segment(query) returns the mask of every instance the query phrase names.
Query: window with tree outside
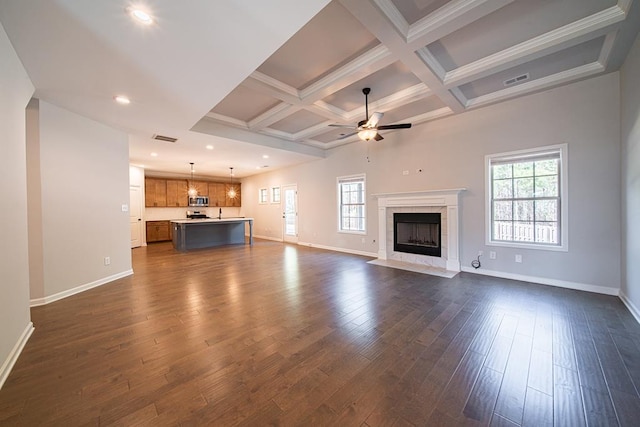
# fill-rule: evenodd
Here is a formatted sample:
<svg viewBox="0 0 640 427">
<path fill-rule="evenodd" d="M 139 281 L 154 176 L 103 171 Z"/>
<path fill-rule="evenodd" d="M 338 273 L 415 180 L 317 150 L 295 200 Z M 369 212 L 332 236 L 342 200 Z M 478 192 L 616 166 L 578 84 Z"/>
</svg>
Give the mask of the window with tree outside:
<svg viewBox="0 0 640 427">
<path fill-rule="evenodd" d="M 366 218 L 365 193 L 365 175 L 356 175 L 358 176 L 338 177 L 339 220 L 339 231 L 344 232 L 352 232 L 361 233 L 365 232 Z"/>
<path fill-rule="evenodd" d="M 566 145 L 547 147 L 540 149 L 486 156 L 490 191 L 488 211 L 489 222 L 487 232 L 490 237 L 488 244 L 503 244 L 509 246 L 525 246 L 544 249 L 566 250 L 566 212 L 565 206 L 566 164 Z"/>
</svg>

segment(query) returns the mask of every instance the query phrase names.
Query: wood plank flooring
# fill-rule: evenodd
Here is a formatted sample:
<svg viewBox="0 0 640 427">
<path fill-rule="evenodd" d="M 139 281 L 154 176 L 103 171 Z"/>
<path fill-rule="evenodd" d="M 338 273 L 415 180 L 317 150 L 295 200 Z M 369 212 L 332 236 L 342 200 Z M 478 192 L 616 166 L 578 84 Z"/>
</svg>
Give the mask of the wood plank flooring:
<svg viewBox="0 0 640 427">
<path fill-rule="evenodd" d="M 367 258 L 257 239 L 255 246 L 232 246 L 185 253 L 176 253 L 168 242 L 133 250 L 134 275 L 31 311 L 35 331 L 0 393 L 0 425 L 121 426 L 207 425 L 358 426 L 518 426 L 636 426 L 640 421 L 640 327 L 618 298 L 462 273 L 451 280 L 367 264 Z"/>
</svg>

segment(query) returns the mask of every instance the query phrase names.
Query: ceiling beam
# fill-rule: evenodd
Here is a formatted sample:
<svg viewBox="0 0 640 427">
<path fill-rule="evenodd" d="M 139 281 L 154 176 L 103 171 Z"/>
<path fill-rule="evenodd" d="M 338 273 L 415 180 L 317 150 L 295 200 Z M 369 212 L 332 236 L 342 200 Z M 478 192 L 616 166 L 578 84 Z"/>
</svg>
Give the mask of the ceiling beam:
<svg viewBox="0 0 640 427">
<path fill-rule="evenodd" d="M 464 112 L 464 106 L 443 86 L 441 81 L 438 77 L 415 53 L 414 49 L 407 45 L 405 38 L 391 22 L 389 18 L 382 10 L 369 0 L 340 0 L 341 4 L 384 44 L 398 60 L 402 62 L 415 75 L 430 88 L 432 92 L 442 100 L 448 107 L 457 112 Z"/>
</svg>

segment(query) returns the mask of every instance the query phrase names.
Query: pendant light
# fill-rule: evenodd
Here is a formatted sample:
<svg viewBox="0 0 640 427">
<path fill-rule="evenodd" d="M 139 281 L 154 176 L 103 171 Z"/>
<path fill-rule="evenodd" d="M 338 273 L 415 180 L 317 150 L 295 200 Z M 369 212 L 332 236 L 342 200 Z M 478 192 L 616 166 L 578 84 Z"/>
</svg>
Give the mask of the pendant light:
<svg viewBox="0 0 640 427">
<path fill-rule="evenodd" d="M 195 197 L 199 194 L 193 183 L 194 163 L 190 161 L 191 171 L 191 180 L 189 184 L 188 192 L 188 196 L 191 197 Z"/>
<path fill-rule="evenodd" d="M 235 199 L 237 195 L 236 191 L 233 185 L 233 167 L 230 167 L 230 185 L 227 195 L 230 199 Z"/>
</svg>

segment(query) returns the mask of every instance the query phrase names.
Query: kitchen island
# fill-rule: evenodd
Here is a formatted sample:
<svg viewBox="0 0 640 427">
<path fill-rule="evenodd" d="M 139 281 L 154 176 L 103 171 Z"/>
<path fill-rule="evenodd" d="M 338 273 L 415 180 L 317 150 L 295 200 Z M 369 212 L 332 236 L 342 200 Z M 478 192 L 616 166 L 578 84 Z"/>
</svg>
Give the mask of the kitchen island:
<svg viewBox="0 0 640 427">
<path fill-rule="evenodd" d="M 225 245 L 238 244 L 245 244 L 245 224 L 249 223 L 249 244 L 253 245 L 253 218 L 235 217 L 231 218 L 224 218 L 188 219 L 172 220 L 171 225 L 173 233 L 172 240 L 174 248 L 179 251 L 184 251 Z"/>
</svg>

